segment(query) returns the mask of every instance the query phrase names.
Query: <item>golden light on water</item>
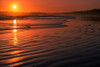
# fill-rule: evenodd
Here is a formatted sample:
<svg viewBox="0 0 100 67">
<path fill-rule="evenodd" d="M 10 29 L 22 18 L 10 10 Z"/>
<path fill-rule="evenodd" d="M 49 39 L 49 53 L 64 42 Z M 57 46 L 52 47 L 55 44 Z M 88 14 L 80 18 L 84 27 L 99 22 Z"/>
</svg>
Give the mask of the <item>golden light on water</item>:
<svg viewBox="0 0 100 67">
<path fill-rule="evenodd" d="M 22 51 L 14 51 L 10 52 L 10 54 L 17 54 L 21 52 Z"/>
<path fill-rule="evenodd" d="M 17 28 L 16 18 L 13 22 L 14 25 L 13 28 Z"/>
<path fill-rule="evenodd" d="M 14 24 L 16 24 L 16 18 L 14 21 Z"/>
<path fill-rule="evenodd" d="M 13 30 L 14 34 L 14 45 L 16 46 L 18 42 L 17 35 L 17 30 L 15 29 Z"/>
<path fill-rule="evenodd" d="M 12 31 L 15 33 L 18 31 L 15 29 Z"/>
<path fill-rule="evenodd" d="M 12 26 L 15 28 L 17 28 L 17 26 Z"/>
<path fill-rule="evenodd" d="M 13 22 L 13 26 L 14 30 L 13 28 L 14 38 L 14 45 L 16 46 L 18 42 L 17 35 L 17 28 L 16 30 L 17 26 L 16 18 Z"/>
</svg>

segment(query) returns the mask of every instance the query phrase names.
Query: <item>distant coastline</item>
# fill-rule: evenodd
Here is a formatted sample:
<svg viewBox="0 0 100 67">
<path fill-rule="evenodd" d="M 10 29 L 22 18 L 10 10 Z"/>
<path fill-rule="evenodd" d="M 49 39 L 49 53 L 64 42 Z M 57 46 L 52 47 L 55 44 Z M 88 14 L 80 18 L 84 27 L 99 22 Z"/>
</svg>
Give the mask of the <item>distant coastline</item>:
<svg viewBox="0 0 100 67">
<path fill-rule="evenodd" d="M 49 13 L 35 12 L 26 13 L 18 12 L 0 12 L 0 20 L 6 20 L 17 19 L 15 18 L 20 19 L 21 19 L 29 17 L 66 17 L 72 15 L 72 16 L 76 16 L 76 15 L 86 19 L 88 18 L 90 20 L 95 20 L 100 21 L 100 9 L 91 9 L 93 10 L 81 11 L 70 12 L 58 13 Z"/>
<path fill-rule="evenodd" d="M 0 15 L 20 15 L 18 16 L 23 15 L 32 15 L 45 14 L 43 15 L 48 14 L 100 14 L 100 9 L 93 9 L 91 10 L 80 11 L 68 12 L 56 13 L 50 13 L 38 12 L 0 12 Z"/>
<path fill-rule="evenodd" d="M 100 9 L 93 9 L 91 10 L 81 11 L 69 12 L 65 12 L 62 14 L 89 14 L 98 15 L 99 14 L 100 16 Z"/>
</svg>

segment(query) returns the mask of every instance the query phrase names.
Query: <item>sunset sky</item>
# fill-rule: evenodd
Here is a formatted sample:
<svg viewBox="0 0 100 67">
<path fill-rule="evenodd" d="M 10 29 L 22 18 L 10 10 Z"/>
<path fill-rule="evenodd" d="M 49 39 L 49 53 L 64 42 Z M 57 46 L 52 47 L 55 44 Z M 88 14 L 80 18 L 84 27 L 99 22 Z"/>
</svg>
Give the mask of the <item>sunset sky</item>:
<svg viewBox="0 0 100 67">
<path fill-rule="evenodd" d="M 0 0 L 0 11 L 8 11 L 23 12 L 45 12 L 49 13 L 52 12 L 50 13 L 55 12 L 53 13 L 58 12 L 70 12 L 74 11 L 87 10 L 96 8 L 100 8 L 100 0 Z M 14 10 L 13 6 L 16 5 L 16 7 Z"/>
</svg>

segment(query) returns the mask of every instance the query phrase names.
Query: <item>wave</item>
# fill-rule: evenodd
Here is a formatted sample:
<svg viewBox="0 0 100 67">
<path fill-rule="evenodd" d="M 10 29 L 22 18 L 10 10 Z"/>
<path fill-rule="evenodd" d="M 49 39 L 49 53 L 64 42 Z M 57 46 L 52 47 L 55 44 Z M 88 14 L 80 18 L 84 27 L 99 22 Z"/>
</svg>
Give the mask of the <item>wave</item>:
<svg viewBox="0 0 100 67">
<path fill-rule="evenodd" d="M 56 24 L 52 25 L 46 25 L 48 24 L 44 25 L 38 25 L 28 26 L 30 25 L 24 26 L 20 26 L 16 28 L 9 28 L 11 27 L 7 28 L 0 28 L 0 31 L 4 30 L 8 30 L 19 29 L 39 29 L 52 28 L 58 28 L 63 27 L 67 27 L 67 25 L 54 25 Z"/>
</svg>

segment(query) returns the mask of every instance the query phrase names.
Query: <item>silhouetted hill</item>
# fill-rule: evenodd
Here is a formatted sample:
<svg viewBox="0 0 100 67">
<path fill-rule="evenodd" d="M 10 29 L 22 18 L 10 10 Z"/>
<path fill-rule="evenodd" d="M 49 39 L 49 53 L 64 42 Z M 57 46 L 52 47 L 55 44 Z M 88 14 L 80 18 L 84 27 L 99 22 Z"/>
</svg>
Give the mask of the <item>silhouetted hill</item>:
<svg viewBox="0 0 100 67">
<path fill-rule="evenodd" d="M 92 9 L 94 10 L 82 11 L 74 12 L 72 13 L 79 14 L 91 14 L 100 15 L 100 9 Z"/>
<path fill-rule="evenodd" d="M 83 11 L 77 12 L 73 12 L 73 14 L 79 14 L 80 17 L 86 20 L 93 21 L 100 21 L 100 9 L 92 9 L 94 10 Z"/>
<path fill-rule="evenodd" d="M 69 12 L 70 13 L 66 12 L 63 14 L 87 14 L 85 15 L 90 14 L 100 15 L 100 9 L 91 9 L 93 10 L 81 11 Z"/>
</svg>

